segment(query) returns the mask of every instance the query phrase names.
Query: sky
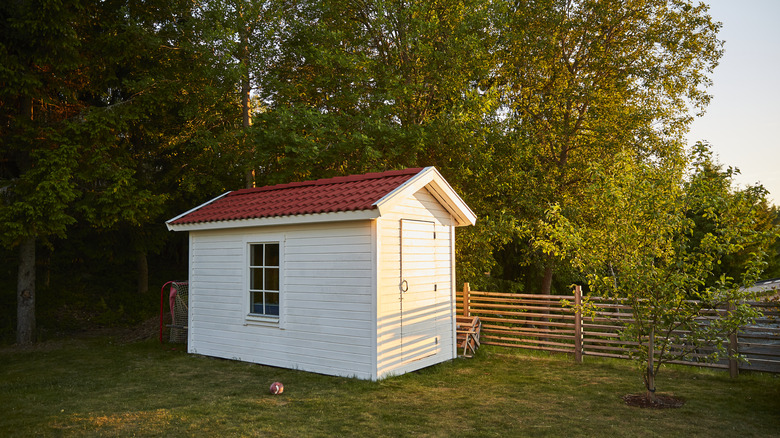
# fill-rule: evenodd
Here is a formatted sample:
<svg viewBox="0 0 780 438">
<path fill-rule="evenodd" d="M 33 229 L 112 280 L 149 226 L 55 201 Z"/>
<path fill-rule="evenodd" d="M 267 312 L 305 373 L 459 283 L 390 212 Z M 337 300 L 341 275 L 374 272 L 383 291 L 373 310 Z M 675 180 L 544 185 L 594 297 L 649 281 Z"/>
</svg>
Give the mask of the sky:
<svg viewBox="0 0 780 438">
<path fill-rule="evenodd" d="M 711 7 L 709 14 L 723 25 L 719 34 L 720 39 L 725 40 L 724 54 L 712 77 L 714 84 L 709 90 L 713 98 L 704 116 L 694 121 L 688 139 L 690 146 L 701 140 L 705 140 L 711 144 L 721 164 L 738 168 L 742 173 L 734 178 L 739 187 L 760 183 L 770 192 L 769 200 L 780 207 L 780 27 L 777 23 L 780 18 L 780 0 L 702 0 Z"/>
</svg>

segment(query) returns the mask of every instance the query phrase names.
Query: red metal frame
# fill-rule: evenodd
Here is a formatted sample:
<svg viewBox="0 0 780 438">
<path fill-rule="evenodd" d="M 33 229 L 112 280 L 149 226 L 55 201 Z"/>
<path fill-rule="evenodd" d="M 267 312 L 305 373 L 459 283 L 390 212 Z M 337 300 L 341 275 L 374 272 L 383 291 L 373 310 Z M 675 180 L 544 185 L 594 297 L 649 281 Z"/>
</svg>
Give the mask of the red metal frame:
<svg viewBox="0 0 780 438">
<path fill-rule="evenodd" d="M 159 342 L 163 344 L 163 328 L 164 306 L 164 291 L 167 286 L 173 283 L 176 283 L 176 281 L 168 281 L 163 285 L 161 289 L 160 308 L 160 313 L 159 336 Z"/>
</svg>

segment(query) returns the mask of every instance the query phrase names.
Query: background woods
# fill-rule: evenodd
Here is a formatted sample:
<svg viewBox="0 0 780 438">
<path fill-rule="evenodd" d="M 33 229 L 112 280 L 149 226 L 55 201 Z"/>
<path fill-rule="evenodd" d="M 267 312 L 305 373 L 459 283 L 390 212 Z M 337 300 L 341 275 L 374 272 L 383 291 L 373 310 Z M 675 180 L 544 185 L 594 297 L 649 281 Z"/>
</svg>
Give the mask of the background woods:
<svg viewBox="0 0 780 438">
<path fill-rule="evenodd" d="M 728 251 L 691 290 L 712 286 L 722 275 L 738 279 L 745 270 L 764 277 L 780 276 L 776 236 L 779 217 L 760 186 L 734 189 L 730 177 L 734 171 L 713 160 L 704 144 L 692 155 L 682 139 L 692 118 L 707 106 L 709 78 L 723 51 L 716 22 L 696 2 L 667 0 L 494 2 L 444 0 L 438 1 L 227 0 L 209 1 L 114 0 L 40 1 L 17 0 L 0 4 L 0 258 L 0 333 L 5 341 L 33 342 L 36 335 L 83 326 L 86 320 L 102 325 L 134 322 L 154 311 L 156 300 L 137 297 L 167 280 L 186 277 L 186 251 L 184 238 L 165 231 L 163 221 L 225 191 L 248 186 L 415 166 L 436 166 L 478 215 L 478 225 L 458 235 L 458 282 L 470 281 L 476 289 L 512 292 L 563 291 L 571 282 L 606 277 L 618 267 L 625 276 L 650 259 L 669 256 L 683 227 L 691 249 L 714 243 L 709 236 L 722 236 Z M 633 231 L 654 222 L 666 231 L 659 237 Z"/>
</svg>

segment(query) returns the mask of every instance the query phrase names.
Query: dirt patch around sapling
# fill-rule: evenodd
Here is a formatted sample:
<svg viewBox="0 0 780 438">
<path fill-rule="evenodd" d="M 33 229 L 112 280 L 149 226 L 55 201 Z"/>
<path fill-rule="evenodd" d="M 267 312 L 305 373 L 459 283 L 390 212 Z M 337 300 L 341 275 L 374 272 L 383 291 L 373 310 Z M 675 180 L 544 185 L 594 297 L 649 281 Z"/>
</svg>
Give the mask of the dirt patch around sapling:
<svg viewBox="0 0 780 438">
<path fill-rule="evenodd" d="M 629 394 L 622 397 L 626 405 L 635 407 L 655 409 L 678 408 L 682 407 L 686 402 L 683 398 L 667 394 L 660 394 L 656 395 L 655 400 L 651 400 L 645 392 L 640 394 Z"/>
</svg>

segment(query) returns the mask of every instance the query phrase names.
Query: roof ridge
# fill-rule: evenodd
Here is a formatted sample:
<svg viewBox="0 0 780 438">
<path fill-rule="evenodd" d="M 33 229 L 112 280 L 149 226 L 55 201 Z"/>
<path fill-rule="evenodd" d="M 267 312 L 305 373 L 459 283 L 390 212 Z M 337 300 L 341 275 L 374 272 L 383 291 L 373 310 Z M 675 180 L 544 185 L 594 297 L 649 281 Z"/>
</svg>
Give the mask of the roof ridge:
<svg viewBox="0 0 780 438">
<path fill-rule="evenodd" d="M 352 212 L 374 210 L 378 208 L 376 203 L 424 171 L 419 168 L 405 169 L 371 173 L 281 184 L 256 188 L 243 189 L 228 193 L 182 215 L 170 223 L 174 225 L 226 221 L 340 212 Z"/>
<path fill-rule="evenodd" d="M 417 174 L 425 168 L 420 167 L 418 168 L 409 168 L 379 172 L 372 172 L 368 173 L 310 180 L 278 184 L 275 185 L 241 189 L 230 192 L 227 196 L 234 196 L 262 192 L 309 186 L 321 186 L 326 185 L 360 181 L 413 174 Z"/>
</svg>

